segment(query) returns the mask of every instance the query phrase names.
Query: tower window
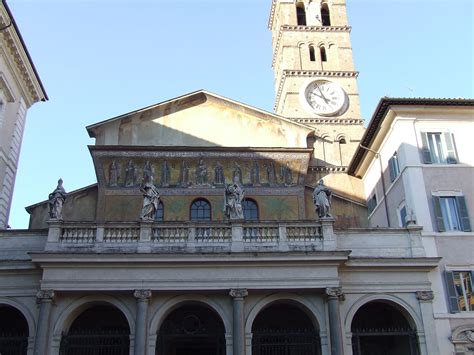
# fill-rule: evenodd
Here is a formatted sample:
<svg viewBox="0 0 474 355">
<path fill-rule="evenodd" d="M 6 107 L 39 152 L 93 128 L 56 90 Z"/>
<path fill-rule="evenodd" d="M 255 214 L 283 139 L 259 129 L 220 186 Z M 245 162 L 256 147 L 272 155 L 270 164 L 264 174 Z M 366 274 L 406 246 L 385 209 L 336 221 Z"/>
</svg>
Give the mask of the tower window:
<svg viewBox="0 0 474 355">
<path fill-rule="evenodd" d="M 305 14 L 304 4 L 300 3 L 299 2 L 296 6 L 297 20 L 297 25 L 302 26 L 306 26 L 306 12 Z"/>
<path fill-rule="evenodd" d="M 321 61 L 323 62 L 327 62 L 327 57 L 326 50 L 324 46 L 321 46 L 320 49 Z"/>
<path fill-rule="evenodd" d="M 321 8 L 321 15 L 322 25 L 325 26 L 331 26 L 330 18 L 330 14 L 329 9 L 327 4 L 323 4 Z"/>
<path fill-rule="evenodd" d="M 312 62 L 316 61 L 314 46 L 310 45 L 309 47 L 309 51 L 310 61 L 312 61 Z"/>
</svg>

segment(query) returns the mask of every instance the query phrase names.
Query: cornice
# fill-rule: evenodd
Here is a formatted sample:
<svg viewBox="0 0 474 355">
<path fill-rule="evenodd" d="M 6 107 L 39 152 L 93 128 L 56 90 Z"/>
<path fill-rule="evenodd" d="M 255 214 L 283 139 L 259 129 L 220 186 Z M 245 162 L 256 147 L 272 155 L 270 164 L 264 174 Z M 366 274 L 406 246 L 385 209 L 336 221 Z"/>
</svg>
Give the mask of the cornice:
<svg viewBox="0 0 474 355">
<path fill-rule="evenodd" d="M 310 172 L 314 172 L 333 173 L 346 173 L 347 171 L 347 166 L 315 166 L 313 167 L 309 167 L 308 170 Z"/>
<path fill-rule="evenodd" d="M 292 120 L 299 123 L 308 124 L 324 124 L 345 125 L 363 125 L 364 121 L 363 119 L 348 118 L 344 119 L 336 118 L 289 118 Z"/>
<path fill-rule="evenodd" d="M 280 51 L 281 38 L 282 38 L 284 32 L 346 32 L 351 33 L 351 26 L 311 26 L 289 25 L 281 25 L 278 33 L 277 40 L 275 45 L 274 50 L 272 61 L 272 68 L 274 67 L 278 54 Z"/>
<path fill-rule="evenodd" d="M 28 107 L 35 103 L 35 102 L 47 100 L 47 96 L 44 90 L 23 41 L 14 20 L 6 6 L 0 6 L 0 26 L 8 26 L 8 24 L 14 24 L 1 32 L 6 53 L 8 55 L 16 70 L 16 76 L 21 84 L 21 88 L 24 93 L 24 97 Z"/>
<path fill-rule="evenodd" d="M 308 70 L 283 70 L 275 101 L 274 110 L 276 112 L 281 97 L 281 93 L 283 89 L 284 84 L 287 77 L 299 76 L 300 77 L 353 77 L 357 79 L 359 72 L 355 71 L 330 71 Z"/>
</svg>

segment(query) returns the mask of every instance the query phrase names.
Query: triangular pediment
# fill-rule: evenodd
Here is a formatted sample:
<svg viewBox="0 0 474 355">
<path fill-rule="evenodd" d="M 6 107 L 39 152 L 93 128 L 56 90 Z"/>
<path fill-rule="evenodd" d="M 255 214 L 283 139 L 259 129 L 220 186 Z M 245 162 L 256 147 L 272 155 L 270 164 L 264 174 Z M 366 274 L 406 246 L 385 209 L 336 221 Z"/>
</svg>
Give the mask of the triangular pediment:
<svg viewBox="0 0 474 355">
<path fill-rule="evenodd" d="M 96 145 L 145 146 L 235 147 L 263 147 L 306 148 L 306 137 L 312 132 L 312 128 L 289 120 L 279 116 L 205 91 L 199 91 L 125 114 L 87 127 L 90 136 L 96 138 Z"/>
</svg>

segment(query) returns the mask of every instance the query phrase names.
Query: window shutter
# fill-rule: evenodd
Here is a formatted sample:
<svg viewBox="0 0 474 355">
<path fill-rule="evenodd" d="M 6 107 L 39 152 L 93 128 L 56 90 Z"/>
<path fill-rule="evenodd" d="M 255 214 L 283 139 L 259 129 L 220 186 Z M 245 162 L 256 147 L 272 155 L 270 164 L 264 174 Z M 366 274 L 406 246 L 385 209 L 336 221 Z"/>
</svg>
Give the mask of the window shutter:
<svg viewBox="0 0 474 355">
<path fill-rule="evenodd" d="M 447 163 L 450 164 L 457 164 L 458 162 L 455 150 L 454 141 L 453 137 L 451 133 L 446 132 L 445 134 L 444 132 L 444 139 L 446 144 L 447 154 Z"/>
<path fill-rule="evenodd" d="M 441 209 L 440 200 L 441 199 L 437 196 L 434 196 L 432 197 L 433 201 L 434 211 L 437 225 L 438 231 L 442 232 L 445 231 L 445 225 Z"/>
<path fill-rule="evenodd" d="M 451 313 L 456 313 L 460 311 L 459 308 L 458 298 L 455 287 L 454 280 L 454 276 L 453 272 L 449 271 L 446 271 L 445 274 L 446 285 L 447 289 L 448 299 L 449 308 Z"/>
<path fill-rule="evenodd" d="M 466 203 L 465 198 L 464 196 L 456 196 L 456 201 L 460 217 L 462 230 L 466 232 L 470 232 L 471 231 L 471 227 Z"/>
<path fill-rule="evenodd" d="M 394 164 L 395 162 L 395 158 L 392 156 L 389 160 L 389 165 L 390 179 L 392 183 L 395 180 L 396 176 L 396 172 Z"/>
<path fill-rule="evenodd" d="M 428 164 L 432 164 L 432 159 L 430 150 L 429 150 L 427 133 L 426 132 L 422 132 L 421 134 L 422 144 L 422 151 L 423 163 Z"/>
</svg>

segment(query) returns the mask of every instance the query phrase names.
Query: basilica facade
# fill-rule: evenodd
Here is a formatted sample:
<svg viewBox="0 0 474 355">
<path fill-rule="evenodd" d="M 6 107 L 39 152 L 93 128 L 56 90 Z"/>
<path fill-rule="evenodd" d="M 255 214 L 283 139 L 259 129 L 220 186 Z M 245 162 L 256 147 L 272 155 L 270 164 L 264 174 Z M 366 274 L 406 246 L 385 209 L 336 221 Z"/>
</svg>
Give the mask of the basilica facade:
<svg viewBox="0 0 474 355">
<path fill-rule="evenodd" d="M 441 355 L 440 345 L 454 347 L 448 337 L 438 338 L 433 307 L 432 271 L 437 269 L 441 258 L 425 249 L 422 226 L 413 218 L 402 226 L 371 226 L 369 222 L 363 179 L 348 171 L 348 166 L 359 168 L 353 154 L 359 151 L 364 133 L 346 9 L 344 0 L 310 1 L 273 0 L 268 24 L 272 34 L 276 97 L 274 114 L 203 90 L 187 94 L 90 125 L 86 132 L 96 140 L 89 148 L 98 183 L 67 193 L 61 180 L 52 184 L 49 198 L 26 208 L 30 215 L 29 230 L 0 231 L 0 353 L 38 354 L 235 355 L 357 355 L 372 354 Z"/>
</svg>

